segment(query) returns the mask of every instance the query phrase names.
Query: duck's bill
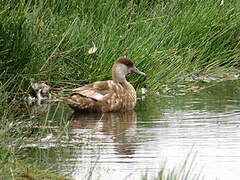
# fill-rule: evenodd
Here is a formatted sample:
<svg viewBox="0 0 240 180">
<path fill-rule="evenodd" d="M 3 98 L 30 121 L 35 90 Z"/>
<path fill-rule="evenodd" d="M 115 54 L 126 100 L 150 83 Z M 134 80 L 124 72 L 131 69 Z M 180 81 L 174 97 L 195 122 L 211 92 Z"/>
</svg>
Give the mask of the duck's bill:
<svg viewBox="0 0 240 180">
<path fill-rule="evenodd" d="M 132 69 L 133 74 L 134 73 L 135 73 L 145 76 L 146 74 L 145 73 L 140 71 L 135 67 Z"/>
</svg>

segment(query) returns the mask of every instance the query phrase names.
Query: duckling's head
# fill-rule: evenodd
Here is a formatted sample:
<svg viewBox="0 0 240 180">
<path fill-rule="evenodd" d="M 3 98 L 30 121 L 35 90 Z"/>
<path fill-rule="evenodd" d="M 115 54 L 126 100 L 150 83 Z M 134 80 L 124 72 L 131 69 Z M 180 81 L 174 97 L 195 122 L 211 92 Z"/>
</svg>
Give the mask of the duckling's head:
<svg viewBox="0 0 240 180">
<path fill-rule="evenodd" d="M 146 74 L 142 72 L 137 69 L 134 64 L 130 59 L 125 57 L 122 57 L 118 59 L 114 64 L 112 68 L 112 76 L 113 80 L 120 82 L 122 82 L 126 81 L 126 75 L 130 73 L 136 73 L 141 75 L 145 75 Z"/>
</svg>

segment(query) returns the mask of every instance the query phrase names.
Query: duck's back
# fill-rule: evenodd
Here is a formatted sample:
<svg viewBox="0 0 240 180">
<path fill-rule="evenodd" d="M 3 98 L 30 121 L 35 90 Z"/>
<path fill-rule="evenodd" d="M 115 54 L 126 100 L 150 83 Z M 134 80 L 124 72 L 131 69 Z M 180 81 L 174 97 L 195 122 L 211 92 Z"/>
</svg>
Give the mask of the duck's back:
<svg viewBox="0 0 240 180">
<path fill-rule="evenodd" d="M 79 112 L 85 111 L 90 112 L 103 112 L 126 111 L 131 110 L 135 107 L 136 103 L 136 94 L 135 90 L 131 84 L 126 81 L 121 83 L 111 80 L 107 80 L 109 81 L 99 81 L 92 84 L 89 84 L 79 88 L 73 89 L 73 93 L 70 97 L 66 98 L 66 100 L 71 108 Z"/>
</svg>

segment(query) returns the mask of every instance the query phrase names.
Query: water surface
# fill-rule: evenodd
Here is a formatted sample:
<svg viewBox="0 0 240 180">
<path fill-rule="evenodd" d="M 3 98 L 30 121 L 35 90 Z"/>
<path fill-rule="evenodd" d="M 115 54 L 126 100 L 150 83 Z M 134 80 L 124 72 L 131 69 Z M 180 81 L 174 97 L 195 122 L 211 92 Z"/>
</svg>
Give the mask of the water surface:
<svg viewBox="0 0 240 180">
<path fill-rule="evenodd" d="M 52 119 L 53 124 L 50 128 L 55 129 L 47 134 L 44 139 L 37 142 L 29 140 L 23 148 L 37 148 L 47 159 L 43 159 L 55 165 L 58 173 L 64 174 L 75 179 L 85 179 L 90 177 L 93 179 L 139 179 L 146 173 L 150 176 L 155 175 L 164 166 L 166 170 L 175 168 L 180 169 L 188 157 L 190 164 L 194 156 L 195 156 L 191 172 L 192 176 L 200 174 L 204 179 L 235 180 L 239 179 L 240 175 L 240 103 L 240 81 L 226 81 L 217 84 L 198 92 L 188 92 L 183 95 L 152 94 L 145 97 L 144 100 L 139 100 L 135 111 L 122 113 L 86 114 L 73 114 L 69 108 L 62 104 L 63 108 L 58 108 L 57 112 L 55 107 L 51 111 L 52 113 L 59 113 L 59 118 Z M 59 128 L 59 124 L 63 114 L 69 114 L 66 127 L 67 135 L 59 141 L 59 138 L 55 137 L 54 132 L 65 131 Z"/>
</svg>

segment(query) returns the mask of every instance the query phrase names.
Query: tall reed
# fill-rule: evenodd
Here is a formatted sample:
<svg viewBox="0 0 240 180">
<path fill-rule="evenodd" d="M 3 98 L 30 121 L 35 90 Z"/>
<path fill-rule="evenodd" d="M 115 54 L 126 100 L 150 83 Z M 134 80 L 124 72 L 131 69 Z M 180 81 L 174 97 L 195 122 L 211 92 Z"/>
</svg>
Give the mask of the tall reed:
<svg viewBox="0 0 240 180">
<path fill-rule="evenodd" d="M 152 2 L 148 1 L 85 1 L 79 1 L 75 0 L 67 2 L 63 1 L 12 1 L 8 0 L 1 3 L 0 8 L 0 40 L 1 44 L 0 57 L 0 72 L 7 72 L 0 78 L 5 82 L 12 74 L 21 73 L 27 81 L 31 76 L 41 80 L 45 80 L 54 86 L 72 86 L 111 78 L 110 69 L 114 61 L 121 56 L 129 56 L 148 76 L 144 81 L 140 81 L 139 77 L 129 78 L 135 86 L 147 86 L 151 89 L 157 89 L 164 83 L 189 72 L 200 72 L 221 66 L 239 66 L 239 26 L 240 22 L 239 9 L 239 4 L 237 0 L 225 1 L 222 7 L 218 1 L 167 1 L 157 0 Z M 89 55 L 88 50 L 92 47 L 95 42 L 98 52 Z"/>
</svg>

